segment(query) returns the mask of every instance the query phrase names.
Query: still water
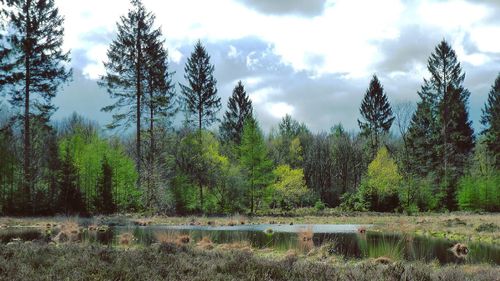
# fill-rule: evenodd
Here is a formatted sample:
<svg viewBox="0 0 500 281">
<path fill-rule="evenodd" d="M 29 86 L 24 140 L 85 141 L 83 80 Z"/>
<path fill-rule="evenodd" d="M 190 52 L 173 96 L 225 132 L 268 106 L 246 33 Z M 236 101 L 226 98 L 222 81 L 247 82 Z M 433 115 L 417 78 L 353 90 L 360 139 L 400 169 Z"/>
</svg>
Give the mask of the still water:
<svg viewBox="0 0 500 281">
<path fill-rule="evenodd" d="M 137 226 L 118 226 L 111 228 L 109 232 L 86 236 L 86 241 L 107 244 L 117 243 L 117 236 L 123 233 L 132 233 L 137 243 L 147 245 L 157 242 L 157 234 L 178 235 L 189 235 L 192 244 L 207 236 L 215 244 L 240 243 L 247 243 L 257 249 L 269 248 L 279 251 L 285 251 L 292 249 L 306 253 L 314 248 L 325 246 L 330 254 L 340 255 L 347 259 L 377 258 L 383 256 L 396 260 L 422 261 L 429 262 L 437 261 L 441 264 L 454 263 L 486 263 L 500 265 L 500 247 L 496 246 L 478 243 L 467 243 L 468 255 L 458 255 L 450 250 L 456 242 L 443 239 L 387 233 L 371 232 L 359 233 L 357 229 L 370 227 L 368 226 L 352 225 L 273 225 L 261 224 L 259 225 L 218 226 L 164 226 L 158 225 L 141 227 Z"/>
</svg>

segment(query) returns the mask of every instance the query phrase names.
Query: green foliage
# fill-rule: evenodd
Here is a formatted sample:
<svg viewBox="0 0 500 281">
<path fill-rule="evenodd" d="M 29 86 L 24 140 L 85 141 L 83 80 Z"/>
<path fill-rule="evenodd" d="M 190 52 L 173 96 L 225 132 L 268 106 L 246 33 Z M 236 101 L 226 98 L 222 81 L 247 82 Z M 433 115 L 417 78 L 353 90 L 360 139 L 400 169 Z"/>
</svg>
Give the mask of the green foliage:
<svg viewBox="0 0 500 281">
<path fill-rule="evenodd" d="M 113 214 L 116 210 L 116 206 L 113 200 L 112 192 L 113 188 L 113 172 L 112 167 L 109 162 L 106 155 L 102 161 L 101 175 L 98 180 L 96 200 L 95 204 L 97 212 L 103 214 Z"/>
<path fill-rule="evenodd" d="M 485 127 L 482 133 L 485 137 L 485 141 L 487 145 L 489 150 L 495 157 L 495 164 L 497 169 L 500 169 L 500 73 L 499 73 L 493 84 L 489 93 L 487 102 L 483 110 L 482 109 L 481 124 Z"/>
<path fill-rule="evenodd" d="M 388 132 L 394 120 L 394 118 L 391 107 L 383 88 L 376 75 L 374 75 L 366 92 L 361 105 L 360 112 L 364 121 L 358 120 L 359 127 L 364 135 L 370 137 L 370 146 L 372 150 L 372 155 L 374 155 L 380 144 L 380 139 L 381 135 Z"/>
<path fill-rule="evenodd" d="M 301 202 L 303 201 L 303 197 L 307 194 L 308 190 L 305 183 L 303 171 L 302 169 L 292 169 L 287 165 L 280 165 L 273 171 L 276 182 L 269 186 L 274 194 L 274 199 L 281 208 L 286 209 L 301 207 Z"/>
<path fill-rule="evenodd" d="M 240 80 L 233 90 L 232 96 L 228 99 L 228 109 L 225 113 L 223 120 L 221 124 L 220 129 L 222 139 L 226 142 L 232 142 L 237 145 L 240 145 L 242 136 L 244 123 L 247 118 L 252 118 L 253 112 L 252 102 L 247 94 L 241 81 Z"/>
<path fill-rule="evenodd" d="M 397 164 L 396 163 L 389 154 L 387 148 L 382 147 L 378 152 L 375 158 L 368 166 L 367 174 L 361 186 L 360 191 L 365 201 L 367 202 L 370 209 L 378 211 L 392 211 L 399 205 L 398 192 L 402 177 L 399 173 Z"/>
<path fill-rule="evenodd" d="M 112 176 L 113 182 L 112 187 L 113 199 L 119 211 L 125 211 L 136 210 L 140 208 L 139 200 L 140 198 L 140 193 L 136 188 L 137 173 L 133 161 L 126 154 L 121 144 L 115 141 L 110 143 L 106 140 L 99 137 L 97 133 L 86 136 L 83 134 L 82 130 L 77 128 L 76 132 L 63 138 L 59 143 L 61 156 L 70 153 L 78 172 L 78 185 L 84 195 L 87 209 L 90 212 L 97 212 L 96 207 L 94 203 L 97 202 L 98 190 L 98 182 L 102 175 L 102 164 L 105 157 L 112 169 Z"/>
<path fill-rule="evenodd" d="M 314 204 L 314 208 L 318 211 L 323 211 L 326 207 L 326 205 L 320 200 L 319 200 Z"/>
<path fill-rule="evenodd" d="M 479 142 L 476 147 L 473 164 L 468 174 L 461 178 L 457 195 L 457 199 L 460 209 L 465 210 L 480 210 L 496 212 L 500 211 L 500 171 L 495 168 L 495 156 L 491 155 L 486 142 Z"/>
<path fill-rule="evenodd" d="M 213 75 L 214 67 L 210 62 L 210 56 L 203 45 L 198 40 L 191 55 L 187 61 L 184 69 L 185 73 L 184 77 L 187 81 L 187 85 L 180 84 L 183 97 L 184 106 L 184 110 L 188 118 L 188 122 L 196 124 L 197 129 L 200 131 L 210 125 L 217 120 L 217 114 L 221 106 L 221 99 L 217 95 L 216 80 Z"/>
<path fill-rule="evenodd" d="M 272 182 L 272 163 L 268 158 L 267 153 L 267 149 L 264 142 L 262 134 L 257 122 L 253 119 L 248 119 L 244 124 L 242 143 L 240 147 L 241 160 L 241 165 L 245 172 L 249 188 L 248 195 L 250 198 L 250 212 L 253 213 L 257 208 L 259 201 L 262 201 L 264 194 L 262 190 Z"/>
</svg>

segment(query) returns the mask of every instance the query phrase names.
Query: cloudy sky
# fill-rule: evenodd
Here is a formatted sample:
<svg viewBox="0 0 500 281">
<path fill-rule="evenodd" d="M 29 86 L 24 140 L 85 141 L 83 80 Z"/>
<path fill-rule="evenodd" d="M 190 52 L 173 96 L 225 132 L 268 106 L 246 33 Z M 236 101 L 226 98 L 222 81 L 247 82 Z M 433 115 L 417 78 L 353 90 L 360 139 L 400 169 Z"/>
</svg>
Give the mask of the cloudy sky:
<svg viewBox="0 0 500 281">
<path fill-rule="evenodd" d="M 436 45 L 444 38 L 452 44 L 466 73 L 465 86 L 472 92 L 469 107 L 475 128 L 480 129 L 479 117 L 489 89 L 500 69 L 500 0 L 468 1 L 427 1 L 393 0 L 366 1 L 348 0 L 161 0 L 144 0 L 145 6 L 157 16 L 157 23 L 162 29 L 169 51 L 172 70 L 176 71 L 174 81 L 184 83 L 183 68 L 196 40 L 200 39 L 210 54 L 223 103 L 222 113 L 233 88 L 238 80 L 242 80 L 253 102 L 257 116 L 265 131 L 276 125 L 281 117 L 288 113 L 298 120 L 305 123 L 314 131 L 328 130 L 335 124 L 341 123 L 348 129 L 356 130 L 360 102 L 372 75 L 377 74 L 385 88 L 392 104 L 417 100 L 417 92 L 424 77 L 428 76 L 425 63 Z M 128 0 L 55 0 L 65 18 L 65 48 L 71 49 L 74 79 L 55 100 L 60 109 L 54 118 L 62 118 L 74 111 L 103 123 L 110 120 L 110 115 L 99 111 L 101 107 L 110 103 L 105 90 L 98 87 L 95 80 L 104 72 L 102 62 L 106 60 L 106 50 L 116 33 L 116 22 L 130 7 Z"/>
</svg>

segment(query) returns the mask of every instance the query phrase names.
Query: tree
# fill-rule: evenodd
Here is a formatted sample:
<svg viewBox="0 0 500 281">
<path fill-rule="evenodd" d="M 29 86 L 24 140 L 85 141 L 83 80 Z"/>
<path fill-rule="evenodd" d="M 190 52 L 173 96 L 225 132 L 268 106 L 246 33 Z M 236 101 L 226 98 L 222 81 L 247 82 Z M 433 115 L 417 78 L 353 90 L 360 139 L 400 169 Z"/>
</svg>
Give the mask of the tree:
<svg viewBox="0 0 500 281">
<path fill-rule="evenodd" d="M 273 172 L 276 180 L 270 187 L 275 194 L 274 198 L 281 207 L 285 209 L 289 209 L 299 207 L 301 206 L 302 198 L 306 195 L 308 191 L 304 178 L 304 174 L 302 169 L 293 169 L 287 165 L 279 165 Z"/>
<path fill-rule="evenodd" d="M 202 129 L 210 125 L 217 120 L 217 114 L 221 106 L 221 99 L 217 95 L 216 80 L 213 76 L 214 66 L 210 64 L 210 57 L 206 51 L 205 47 L 198 41 L 195 46 L 193 51 L 184 68 L 185 72 L 184 76 L 187 82 L 187 85 L 180 84 L 183 97 L 184 109 L 188 123 L 197 123 L 198 139 L 197 145 L 193 147 L 201 154 L 203 145 L 202 140 Z M 200 210 L 203 211 L 203 184 L 201 180 L 198 182 L 200 195 Z"/>
<path fill-rule="evenodd" d="M 66 214 L 73 214 L 86 213 L 85 209 L 84 200 L 79 186 L 78 185 L 78 172 L 73 160 L 71 154 L 69 150 L 69 146 L 67 146 L 62 157 L 61 169 L 60 173 L 61 177 L 60 181 L 59 206 L 60 210 Z"/>
<path fill-rule="evenodd" d="M 402 179 L 401 175 L 399 173 L 397 164 L 390 155 L 388 150 L 384 147 L 379 149 L 375 158 L 368 166 L 367 174 L 362 184 L 360 191 L 368 205 L 370 209 L 377 211 L 392 211 L 399 205 L 397 192 Z"/>
<path fill-rule="evenodd" d="M 149 126 L 148 131 L 149 135 L 146 141 L 148 146 L 147 157 L 145 172 L 140 175 L 145 178 L 146 185 L 145 190 L 146 200 L 145 205 L 150 208 L 159 206 L 159 196 L 160 187 L 164 185 L 165 173 L 165 162 L 163 157 L 156 157 L 162 155 L 161 146 L 157 144 L 162 132 L 171 121 L 177 110 L 175 99 L 175 90 L 172 81 L 173 73 L 169 73 L 168 53 L 164 46 L 164 40 L 157 38 L 151 38 L 145 47 L 144 52 L 147 66 L 146 73 L 146 78 L 147 84 L 145 89 L 144 104 L 144 108 L 147 113 L 145 118 Z"/>
<path fill-rule="evenodd" d="M 242 141 L 240 148 L 241 160 L 241 165 L 245 171 L 249 186 L 250 208 L 250 212 L 253 214 L 256 208 L 256 202 L 262 198 L 262 194 L 263 188 L 267 186 L 272 180 L 272 162 L 268 159 L 266 147 L 257 121 L 252 118 L 246 121 L 244 127 Z"/>
<path fill-rule="evenodd" d="M 442 40 L 428 60 L 428 67 L 431 77 L 428 81 L 424 79 L 427 91 L 422 91 L 422 98 L 429 102 L 430 108 L 437 127 L 437 144 L 434 152 L 439 158 L 438 173 L 439 184 L 445 198 L 443 206 L 449 209 L 454 209 L 457 207 L 456 202 L 456 192 L 458 180 L 463 174 L 466 163 L 474 145 L 473 129 L 468 118 L 467 105 L 468 99 L 470 92 L 462 86 L 465 77 L 460 64 L 457 59 L 455 52 L 447 42 Z"/>
<path fill-rule="evenodd" d="M 269 138 L 271 153 L 273 160 L 276 165 L 289 165 L 293 168 L 298 168 L 302 166 L 304 158 L 304 148 L 303 143 L 310 133 L 307 127 L 304 123 L 301 124 L 297 121 L 293 119 L 290 115 L 286 114 L 279 123 L 277 132 L 271 134 Z"/>
<path fill-rule="evenodd" d="M 438 165 L 438 157 L 435 151 L 435 144 L 438 142 L 439 134 L 437 126 L 437 122 L 433 113 L 431 101 L 428 98 L 427 92 L 430 90 L 427 82 L 418 93 L 422 100 L 417 104 L 417 108 L 411 119 L 408 131 L 408 140 L 409 154 L 410 154 L 408 163 L 410 166 L 409 168 L 412 174 L 421 177 L 425 177 L 435 172 Z"/>
<path fill-rule="evenodd" d="M 214 66 L 210 64 L 210 58 L 204 46 L 198 40 L 191 55 L 188 59 L 184 69 L 187 85 L 180 84 L 185 106 L 186 113 L 190 122 L 195 122 L 199 133 L 204 128 L 210 125 L 217 120 L 217 114 L 221 107 L 221 99 L 217 95 L 216 80 L 213 76 Z"/>
<path fill-rule="evenodd" d="M 348 133 L 344 131 L 343 127 L 339 124 L 334 127 L 330 136 L 332 159 L 332 170 L 333 178 L 332 187 L 337 195 L 342 195 L 347 192 L 354 192 L 358 187 L 361 181 L 362 176 L 366 170 L 367 162 L 363 152 L 363 139 L 359 137 Z M 335 201 L 339 201 L 337 197 Z"/>
<path fill-rule="evenodd" d="M 97 212 L 104 214 L 111 214 L 116 211 L 116 206 L 114 202 L 112 193 L 113 185 L 113 171 L 111 166 L 106 156 L 103 157 L 101 168 L 101 174 L 98 180 L 97 187 L 97 194 L 95 203 Z"/>
<path fill-rule="evenodd" d="M 229 98 L 228 105 L 228 109 L 225 113 L 220 129 L 222 137 L 226 142 L 231 141 L 237 145 L 241 145 L 241 139 L 245 120 L 252 117 L 253 111 L 252 102 L 247 94 L 241 81 L 240 80 L 233 90 L 232 96 Z"/>
<path fill-rule="evenodd" d="M 110 45 L 107 52 L 108 61 L 104 63 L 106 74 L 102 76 L 99 85 L 106 88 L 111 98 L 117 100 L 114 104 L 101 108 L 106 112 L 114 112 L 112 121 L 107 127 L 113 129 L 121 126 L 127 128 L 134 123 L 136 127 L 136 167 L 139 174 L 141 173 L 141 163 L 142 159 L 141 146 L 141 115 L 143 111 L 143 101 L 148 85 L 151 94 L 164 90 L 164 81 L 159 81 L 165 78 L 164 66 L 159 65 L 164 57 L 161 48 L 161 30 L 154 27 L 155 16 L 146 10 L 141 0 L 130 0 L 133 8 L 129 10 L 127 16 L 122 16 L 117 24 L 118 33 L 116 38 Z M 156 110 L 157 99 L 150 99 L 148 103 Z M 140 186 L 140 176 L 137 184 Z"/>
<path fill-rule="evenodd" d="M 457 195 L 458 206 L 463 210 L 483 210 L 492 212 L 496 212 L 500 211 L 500 172 L 495 166 L 495 155 L 492 155 L 489 149 L 486 141 L 479 140 L 477 143 L 475 148 L 471 166 L 466 173 L 460 180 Z"/>
<path fill-rule="evenodd" d="M 332 188 L 334 179 L 333 168 L 334 163 L 331 143 L 328 134 L 322 133 L 314 136 L 311 144 L 305 154 L 304 165 L 304 169 L 305 179 L 308 187 L 316 192 L 319 196 L 321 200 L 329 206 L 332 207 L 338 204 L 338 199 L 340 195 Z"/>
<path fill-rule="evenodd" d="M 45 125 L 56 108 L 51 102 L 61 85 L 70 79 L 72 72 L 65 67 L 69 62 L 69 52 L 63 52 L 62 48 L 64 33 L 63 23 L 64 19 L 59 13 L 54 0 L 11 0 L 6 2 L 9 7 L 7 11 L 9 31 L 5 41 L 7 45 L 0 52 L 4 60 L 0 64 L 0 85 L 7 84 L 8 91 L 11 97 L 10 101 L 12 105 L 21 109 L 16 117 L 23 122 L 23 169 L 24 177 L 23 190 L 24 204 L 28 211 L 32 200 L 33 179 L 32 162 L 33 157 L 32 144 L 32 128 L 31 123 L 34 119 Z"/>
<path fill-rule="evenodd" d="M 376 75 L 374 75 L 366 92 L 360 108 L 360 112 L 364 121 L 365 122 L 358 120 L 359 127 L 364 135 L 370 138 L 371 153 L 372 157 L 378 149 L 380 137 L 383 134 L 388 132 L 394 120 L 392 110 L 383 88 Z"/>
<path fill-rule="evenodd" d="M 484 127 L 482 133 L 485 137 L 485 141 L 487 145 L 488 149 L 496 158 L 495 163 L 497 169 L 500 169 L 500 72 L 492 86 L 488 96 L 488 100 L 483 110 L 482 109 L 481 123 Z"/>
</svg>

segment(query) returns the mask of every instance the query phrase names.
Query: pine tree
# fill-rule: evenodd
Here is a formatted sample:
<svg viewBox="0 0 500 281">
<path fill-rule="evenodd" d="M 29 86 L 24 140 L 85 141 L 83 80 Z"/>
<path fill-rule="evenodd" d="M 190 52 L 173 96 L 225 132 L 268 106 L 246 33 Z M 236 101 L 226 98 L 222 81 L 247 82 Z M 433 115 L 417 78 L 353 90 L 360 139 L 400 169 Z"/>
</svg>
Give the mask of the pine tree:
<svg viewBox="0 0 500 281">
<path fill-rule="evenodd" d="M 384 90 L 376 75 L 374 75 L 366 92 L 360 108 L 360 112 L 365 122 L 358 120 L 359 127 L 362 131 L 362 133 L 370 138 L 371 154 L 373 157 L 378 149 L 381 135 L 388 132 L 394 120 L 394 118 L 391 107 L 384 92 Z"/>
<path fill-rule="evenodd" d="M 484 127 L 482 133 L 485 137 L 485 141 L 488 149 L 495 157 L 495 164 L 497 169 L 500 169 L 500 73 L 499 73 L 489 93 L 487 102 L 483 110 L 482 109 L 481 123 Z"/>
<path fill-rule="evenodd" d="M 185 105 L 185 109 L 190 121 L 195 123 L 199 133 L 204 128 L 210 125 L 217 120 L 217 114 L 221 107 L 221 99 L 217 95 L 216 80 L 213 76 L 214 66 L 210 64 L 210 57 L 204 47 L 199 40 L 195 46 L 193 51 L 184 68 L 185 72 L 184 76 L 187 82 L 187 85 L 180 84 Z"/>
<path fill-rule="evenodd" d="M 245 120 L 252 117 L 253 111 L 252 102 L 247 94 L 241 81 L 240 80 L 233 90 L 232 96 L 229 98 L 228 105 L 228 109 L 225 113 L 220 129 L 223 140 L 227 142 L 231 141 L 239 146 L 241 143 L 241 139 Z"/>
<path fill-rule="evenodd" d="M 139 174 L 141 173 L 141 163 L 142 159 L 141 146 L 141 126 L 144 100 L 148 84 L 148 76 L 151 67 L 158 67 L 158 63 L 155 59 L 163 59 L 150 55 L 156 51 L 151 49 L 153 45 L 160 49 L 159 39 L 162 31 L 154 28 L 155 16 L 146 10 L 141 0 L 130 0 L 133 8 L 129 10 L 127 16 L 122 16 L 117 26 L 118 32 L 117 37 L 111 44 L 107 52 L 108 62 L 104 63 L 107 72 L 101 79 L 99 85 L 106 88 L 111 98 L 117 100 L 114 104 L 101 109 L 106 112 L 114 112 L 112 121 L 107 127 L 113 129 L 121 126 L 127 128 L 134 123 L 136 127 L 136 167 Z M 150 77 L 153 82 L 149 85 L 156 90 L 158 81 Z M 150 71 L 161 71 L 161 67 Z M 137 184 L 140 186 L 140 179 Z"/>
<path fill-rule="evenodd" d="M 68 52 L 63 52 L 62 48 L 64 33 L 63 23 L 64 19 L 59 13 L 54 0 L 10 0 L 5 2 L 9 7 L 7 24 L 9 31 L 4 41 L 3 55 L 4 61 L 0 63 L 0 84 L 6 84 L 11 98 L 11 104 L 20 109 L 17 119 L 23 122 L 23 168 L 24 178 L 23 189 L 24 203 L 26 211 L 31 204 L 34 180 L 32 162 L 33 155 L 32 146 L 32 120 L 36 119 L 38 123 L 47 124 L 50 117 L 56 108 L 51 102 L 61 85 L 70 79 L 72 72 L 65 67 L 70 61 Z"/>
<path fill-rule="evenodd" d="M 240 160 L 242 166 L 245 170 L 249 184 L 250 209 L 252 214 L 253 214 L 256 208 L 256 200 L 261 198 L 262 189 L 272 182 L 272 163 L 267 156 L 267 149 L 260 129 L 256 120 L 250 117 L 245 123 L 243 131 L 242 142 L 240 148 L 241 157 Z"/>
<path fill-rule="evenodd" d="M 106 156 L 104 156 L 101 166 L 101 174 L 98 181 L 96 201 L 95 205 L 98 212 L 102 214 L 111 214 L 116 211 L 116 205 L 113 200 L 112 190 L 113 188 L 113 171 L 111 166 Z"/>
</svg>

